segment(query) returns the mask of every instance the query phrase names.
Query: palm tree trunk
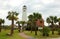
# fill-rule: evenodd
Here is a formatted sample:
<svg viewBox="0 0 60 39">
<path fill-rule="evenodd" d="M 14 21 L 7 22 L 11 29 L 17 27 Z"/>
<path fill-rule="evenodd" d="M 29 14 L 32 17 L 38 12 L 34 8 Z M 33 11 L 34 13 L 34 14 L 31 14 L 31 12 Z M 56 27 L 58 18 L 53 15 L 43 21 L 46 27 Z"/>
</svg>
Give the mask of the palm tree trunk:
<svg viewBox="0 0 60 39">
<path fill-rule="evenodd" d="M 12 20 L 11 32 L 11 36 L 13 34 L 14 30 L 14 20 Z"/>
<path fill-rule="evenodd" d="M 60 21 L 59 23 L 59 29 L 60 27 Z"/>
<path fill-rule="evenodd" d="M 20 24 L 18 24 L 18 30 L 20 33 Z"/>
<path fill-rule="evenodd" d="M 31 34 L 32 32 L 32 27 L 33 25 L 31 23 L 30 27 L 31 25 Z"/>
<path fill-rule="evenodd" d="M 37 35 L 37 27 L 35 25 L 35 35 Z"/>
<path fill-rule="evenodd" d="M 34 22 L 35 30 L 35 35 L 37 35 L 37 27 L 36 22 Z"/>
<path fill-rule="evenodd" d="M 59 23 L 59 27 L 58 27 L 60 30 L 60 21 Z M 60 35 L 60 32 L 58 32 L 58 35 Z"/>
<path fill-rule="evenodd" d="M 22 24 L 22 33 L 24 30 L 24 24 Z"/>
<path fill-rule="evenodd" d="M 0 24 L 0 33 L 1 31 L 1 22 Z"/>
<path fill-rule="evenodd" d="M 54 34 L 54 25 L 52 21 L 52 34 Z"/>
<path fill-rule="evenodd" d="M 43 28 L 43 36 L 45 36 L 44 29 L 44 25 Z"/>
<path fill-rule="evenodd" d="M 31 27 L 31 34 L 32 32 L 32 25 Z"/>
<path fill-rule="evenodd" d="M 52 28 L 52 33 L 54 36 L 54 30 Z"/>
</svg>

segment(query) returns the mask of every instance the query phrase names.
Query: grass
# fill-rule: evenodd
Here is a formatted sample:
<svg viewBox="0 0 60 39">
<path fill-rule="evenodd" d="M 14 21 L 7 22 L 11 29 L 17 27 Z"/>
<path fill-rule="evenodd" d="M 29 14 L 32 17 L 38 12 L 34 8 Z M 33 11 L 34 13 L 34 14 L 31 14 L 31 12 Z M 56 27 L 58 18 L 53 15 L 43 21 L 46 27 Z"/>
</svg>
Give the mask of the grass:
<svg viewBox="0 0 60 39">
<path fill-rule="evenodd" d="M 6 34 L 10 32 L 9 30 L 5 30 L 7 31 L 3 30 L 1 33 L 0 31 L 0 39 L 24 39 L 24 38 L 20 36 L 18 31 L 16 29 L 14 32 L 13 36 L 7 36 Z"/>
<path fill-rule="evenodd" d="M 19 35 L 19 34 L 18 30 L 15 30 L 13 36 L 7 36 L 6 34 L 10 32 L 10 30 L 2 30 L 2 32 L 0 32 L 0 39 L 26 39 L 22 37 Z M 56 33 L 56 30 L 54 35 L 53 36 L 50 31 L 49 36 L 49 37 L 44 36 L 43 38 L 41 31 L 40 33 L 38 30 L 38 34 L 37 37 L 34 33 L 34 30 L 32 33 L 29 31 L 24 31 L 25 34 L 35 38 L 41 39 L 52 38 L 56 38 L 60 37 L 60 34 L 59 36 L 57 31 Z"/>
<path fill-rule="evenodd" d="M 29 31 L 27 31 L 23 32 L 27 35 L 31 36 L 35 38 L 41 39 L 52 38 L 56 38 L 60 37 L 60 35 L 57 34 L 59 33 L 55 31 L 55 34 L 54 35 L 50 34 L 53 32 L 50 32 L 48 37 L 46 36 L 43 37 L 41 32 L 38 31 L 38 35 L 37 36 L 34 34 L 34 30 L 32 33 Z"/>
</svg>

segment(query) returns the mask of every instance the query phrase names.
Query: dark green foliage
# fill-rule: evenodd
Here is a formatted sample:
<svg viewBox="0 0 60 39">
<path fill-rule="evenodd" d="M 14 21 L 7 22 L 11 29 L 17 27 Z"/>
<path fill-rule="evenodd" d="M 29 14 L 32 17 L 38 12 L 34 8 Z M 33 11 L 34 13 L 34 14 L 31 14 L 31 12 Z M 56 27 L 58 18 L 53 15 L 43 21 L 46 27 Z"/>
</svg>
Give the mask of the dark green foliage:
<svg viewBox="0 0 60 39">
<path fill-rule="evenodd" d="M 18 13 L 17 12 L 13 12 L 12 10 L 12 12 L 10 11 L 9 10 L 8 15 L 6 18 L 9 20 L 11 20 L 11 30 L 10 34 L 12 35 L 14 32 L 14 20 L 15 22 L 18 18 L 17 15 L 18 17 Z"/>
<path fill-rule="evenodd" d="M 58 35 L 60 35 L 60 29 L 58 27 L 58 31 L 57 29 L 58 32 Z"/>
<path fill-rule="evenodd" d="M 26 26 L 26 30 L 30 31 L 31 30 L 31 26 Z M 33 25 L 32 27 L 32 31 L 35 31 L 35 27 Z M 38 27 L 36 27 L 37 29 L 38 31 Z"/>
<path fill-rule="evenodd" d="M 40 31 L 42 32 L 43 36 L 49 36 L 50 29 L 47 27 L 45 27 L 41 30 Z"/>
<path fill-rule="evenodd" d="M 0 17 L 0 31 L 1 33 L 2 25 L 2 24 L 6 23 L 5 22 L 3 18 L 2 20 Z"/>
<path fill-rule="evenodd" d="M 18 24 L 18 30 L 20 33 L 21 28 L 20 21 L 17 21 L 16 24 Z"/>
<path fill-rule="evenodd" d="M 48 24 L 52 24 L 51 25 L 52 34 L 54 34 L 54 30 L 55 32 L 54 27 L 58 21 L 57 16 L 49 16 L 46 20 L 46 21 Z"/>
<path fill-rule="evenodd" d="M 31 30 L 31 26 L 26 26 L 26 30 L 30 30 L 29 31 Z"/>
<path fill-rule="evenodd" d="M 28 19 L 30 26 L 31 24 L 31 34 L 33 29 L 35 30 L 35 35 L 37 35 L 36 23 L 36 22 L 39 18 L 40 21 L 42 19 L 42 15 L 38 13 L 35 13 L 34 11 L 34 13 L 28 16 L 29 21 Z"/>
<path fill-rule="evenodd" d="M 20 23 L 22 26 L 22 32 L 25 30 L 24 27 L 26 23 L 25 21 L 20 21 Z"/>
</svg>

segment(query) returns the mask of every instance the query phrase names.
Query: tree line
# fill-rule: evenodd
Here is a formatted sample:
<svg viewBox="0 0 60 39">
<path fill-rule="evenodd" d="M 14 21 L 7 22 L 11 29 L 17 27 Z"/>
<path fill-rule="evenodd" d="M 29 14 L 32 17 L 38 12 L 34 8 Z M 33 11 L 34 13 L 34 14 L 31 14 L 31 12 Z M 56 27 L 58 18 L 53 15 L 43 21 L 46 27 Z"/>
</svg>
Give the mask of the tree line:
<svg viewBox="0 0 60 39">
<path fill-rule="evenodd" d="M 35 35 L 37 35 L 38 31 L 37 33 L 38 29 L 38 24 L 37 26 L 36 22 L 39 18 L 40 22 L 43 18 L 42 19 L 42 14 L 41 14 L 37 12 L 38 13 L 34 12 L 34 13 L 29 15 L 28 17 L 28 21 L 27 22 L 23 21 L 18 21 L 18 17 L 19 13 L 13 11 L 9 11 L 8 13 L 8 17 L 7 15 L 6 19 L 11 20 L 11 31 L 9 35 L 13 35 L 14 31 L 14 22 L 15 20 L 17 25 L 18 23 L 18 30 L 20 33 L 21 29 L 21 25 L 19 24 L 22 24 L 22 31 L 24 31 L 24 24 L 27 24 L 26 27 L 29 28 L 30 28 L 32 34 L 33 29 L 34 27 Z M 55 23 L 58 23 L 58 26 L 57 28 L 59 33 L 58 33 L 60 36 L 60 18 L 57 18 L 57 16 L 51 16 L 47 17 L 46 21 L 48 24 L 48 26 L 51 26 L 51 30 L 53 35 L 56 28 L 55 27 L 57 24 Z M 45 27 L 45 25 L 42 26 L 44 26 L 42 30 L 41 31 L 43 34 L 43 36 L 47 35 L 48 37 L 49 33 L 49 29 L 48 28 L 50 27 Z M 0 33 L 1 31 L 2 24 L 6 23 L 5 22 L 5 20 L 1 18 L 0 19 Z M 29 26 L 30 26 L 31 27 L 29 27 Z"/>
</svg>

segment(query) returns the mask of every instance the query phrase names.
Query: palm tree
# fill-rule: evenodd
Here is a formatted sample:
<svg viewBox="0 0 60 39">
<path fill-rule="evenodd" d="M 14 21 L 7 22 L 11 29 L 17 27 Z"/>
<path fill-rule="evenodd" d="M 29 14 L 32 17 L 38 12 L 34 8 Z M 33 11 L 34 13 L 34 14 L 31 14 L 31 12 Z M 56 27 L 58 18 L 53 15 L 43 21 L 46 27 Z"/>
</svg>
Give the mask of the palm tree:
<svg viewBox="0 0 60 39">
<path fill-rule="evenodd" d="M 4 24 L 5 21 L 3 21 L 5 20 L 0 18 L 0 31 L 1 33 L 1 27 L 2 29 L 1 25 L 2 26 L 1 24 Z"/>
<path fill-rule="evenodd" d="M 17 21 L 16 24 L 18 24 L 18 31 L 20 32 L 21 29 L 20 22 L 21 21 Z"/>
<path fill-rule="evenodd" d="M 33 19 L 33 15 L 29 15 L 28 18 L 29 20 L 28 21 L 31 26 L 31 34 L 32 32 L 32 28 L 33 24 L 32 19 Z"/>
<path fill-rule="evenodd" d="M 57 16 L 49 16 L 46 20 L 46 21 L 48 24 L 51 23 L 52 33 L 53 35 L 54 33 L 54 25 L 57 23 L 58 19 L 57 21 Z"/>
<path fill-rule="evenodd" d="M 3 29 L 4 27 L 5 20 L 1 21 L 3 22 Z"/>
<path fill-rule="evenodd" d="M 54 17 L 53 16 L 49 16 L 49 20 L 51 24 L 52 30 L 52 34 L 54 34 L 54 27 L 53 29 L 54 25 Z"/>
<path fill-rule="evenodd" d="M 56 24 L 58 20 L 57 21 L 57 16 L 54 16 L 53 20 L 54 18 L 54 24 Z M 51 23 L 50 18 L 47 18 L 46 21 L 48 24 L 49 25 Z"/>
<path fill-rule="evenodd" d="M 50 18 L 47 18 L 46 21 L 48 24 L 49 26 L 50 22 Z"/>
<path fill-rule="evenodd" d="M 22 31 L 24 31 L 24 25 L 26 22 L 24 21 L 20 21 L 20 24 L 22 24 Z"/>
<path fill-rule="evenodd" d="M 35 28 L 35 35 L 37 35 L 37 29 L 36 22 L 39 18 L 41 21 L 42 17 L 41 14 L 37 13 L 34 12 L 33 14 L 28 16 L 29 20 L 30 22 L 31 20 L 31 24 L 32 26 L 30 27 L 34 26 Z"/>
<path fill-rule="evenodd" d="M 60 18 L 58 18 L 58 35 L 60 35 Z"/>
<path fill-rule="evenodd" d="M 59 26 L 60 29 L 60 18 L 58 18 Z"/>
<path fill-rule="evenodd" d="M 35 20 L 36 21 L 39 19 L 41 22 L 42 16 L 42 15 L 38 13 L 33 13 Z M 35 26 L 35 35 L 37 35 L 37 26 Z M 35 22 L 35 23 L 36 23 L 37 22 Z M 35 24 L 34 23 L 34 25 L 35 25 Z"/>
<path fill-rule="evenodd" d="M 11 31 L 10 35 L 12 35 L 14 31 L 14 19 L 16 21 L 18 19 L 17 15 L 18 17 L 18 13 L 16 12 L 12 12 L 14 11 L 10 12 L 9 10 L 8 15 L 6 18 L 12 21 L 11 30 Z"/>
<path fill-rule="evenodd" d="M 27 27 L 29 31 L 30 29 L 32 34 L 32 32 L 31 23 L 32 22 L 28 20 L 27 23 Z"/>
<path fill-rule="evenodd" d="M 55 24 L 59 21 L 58 20 L 57 16 L 54 16 L 54 22 Z"/>
</svg>

